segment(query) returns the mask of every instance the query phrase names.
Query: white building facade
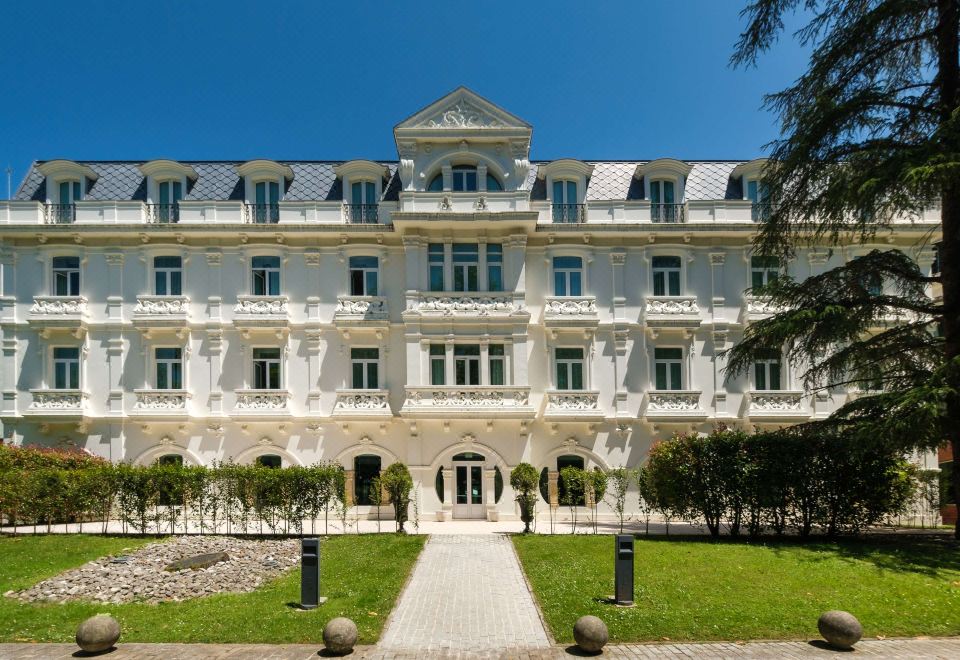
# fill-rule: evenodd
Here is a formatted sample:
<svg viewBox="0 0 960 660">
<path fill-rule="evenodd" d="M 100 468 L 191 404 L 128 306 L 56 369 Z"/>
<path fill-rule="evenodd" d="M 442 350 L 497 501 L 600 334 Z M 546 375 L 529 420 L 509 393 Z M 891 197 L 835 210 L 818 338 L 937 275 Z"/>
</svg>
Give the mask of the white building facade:
<svg viewBox="0 0 960 660">
<path fill-rule="evenodd" d="M 745 376 L 727 379 L 719 352 L 735 343 L 747 324 L 774 311 L 744 291 L 784 272 L 802 279 L 876 247 L 904 249 L 930 270 L 939 218 L 936 211 L 900 222 L 870 245 L 803 250 L 788 264 L 755 257 L 750 246 L 766 208 L 757 182 L 764 161 L 530 161 L 531 125 L 462 87 L 395 126 L 399 161 L 299 162 L 78 162 L 58 160 L 35 163 L 12 201 L 0 202 L 0 322 L 2 326 L 2 420 L 4 441 L 15 444 L 74 445 L 115 461 L 147 464 L 162 458 L 206 465 L 225 460 L 286 465 L 333 461 L 343 464 L 355 515 L 369 516 L 369 480 L 393 461 L 406 462 L 414 476 L 418 509 L 422 517 L 504 519 L 517 516 L 508 472 L 523 460 L 542 470 L 544 500 L 557 503 L 557 471 L 566 464 L 601 469 L 642 464 L 652 444 L 676 431 L 705 432 L 718 422 L 740 427 L 779 426 L 826 416 L 855 391 L 805 395 L 791 366 L 773 354 Z"/>
</svg>

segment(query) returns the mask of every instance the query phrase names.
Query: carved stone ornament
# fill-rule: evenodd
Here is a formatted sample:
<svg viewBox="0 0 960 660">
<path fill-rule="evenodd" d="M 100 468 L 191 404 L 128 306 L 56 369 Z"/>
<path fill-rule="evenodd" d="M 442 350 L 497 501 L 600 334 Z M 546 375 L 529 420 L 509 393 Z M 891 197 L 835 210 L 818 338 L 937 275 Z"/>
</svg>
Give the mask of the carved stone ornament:
<svg viewBox="0 0 960 660">
<path fill-rule="evenodd" d="M 386 316 L 387 312 L 386 302 L 385 298 L 364 296 L 338 296 L 335 315 L 365 316 Z"/>
<path fill-rule="evenodd" d="M 765 392 L 751 394 L 750 405 L 751 411 L 788 412 L 801 410 L 802 396 L 800 393 L 781 393 Z"/>
<path fill-rule="evenodd" d="M 234 309 L 235 314 L 260 315 L 286 315 L 288 310 L 288 305 L 286 297 L 269 297 L 251 296 L 239 299 Z"/>
<path fill-rule="evenodd" d="M 136 400 L 133 410 L 171 411 L 184 410 L 186 406 L 187 395 L 183 392 L 167 392 L 160 390 L 153 390 L 149 391 L 136 392 Z"/>
<path fill-rule="evenodd" d="M 598 395 L 596 393 L 582 392 L 553 392 L 548 394 L 548 409 L 571 411 L 569 410 L 597 410 L 599 407 Z"/>
<path fill-rule="evenodd" d="M 79 296 L 60 297 L 62 296 L 36 296 L 30 311 L 31 314 L 38 314 L 54 316 L 77 315 L 85 313 L 87 300 L 83 297 Z"/>
<path fill-rule="evenodd" d="M 420 124 L 421 127 L 432 128 L 498 128 L 503 126 L 502 122 L 490 114 L 474 105 L 467 100 L 463 99 L 431 118 Z"/>
<path fill-rule="evenodd" d="M 670 393 L 651 393 L 649 400 L 649 409 L 660 411 L 695 411 L 699 410 L 699 404 L 700 392 L 672 392 Z"/>
<path fill-rule="evenodd" d="M 139 296 L 134 311 L 135 314 L 151 315 L 179 315 L 186 314 L 188 301 L 185 297 L 153 296 Z"/>
<path fill-rule="evenodd" d="M 659 315 L 699 315 L 700 310 L 695 299 L 691 298 L 647 298 L 647 313 Z"/>
<path fill-rule="evenodd" d="M 548 298 L 545 302 L 545 314 L 549 316 L 564 316 L 597 315 L 596 299 L 592 297 L 570 298 Z"/>
<path fill-rule="evenodd" d="M 378 392 L 376 391 L 364 392 L 355 391 L 347 393 L 338 393 L 335 405 L 335 410 L 342 411 L 353 411 L 384 410 L 388 408 L 388 395 L 384 392 Z"/>
<path fill-rule="evenodd" d="M 512 313 L 518 310 L 511 295 L 502 295 L 500 296 L 427 296 L 419 299 L 416 309 L 422 313 L 440 312 L 445 315 L 472 314 L 483 316 L 493 313 Z"/>
</svg>

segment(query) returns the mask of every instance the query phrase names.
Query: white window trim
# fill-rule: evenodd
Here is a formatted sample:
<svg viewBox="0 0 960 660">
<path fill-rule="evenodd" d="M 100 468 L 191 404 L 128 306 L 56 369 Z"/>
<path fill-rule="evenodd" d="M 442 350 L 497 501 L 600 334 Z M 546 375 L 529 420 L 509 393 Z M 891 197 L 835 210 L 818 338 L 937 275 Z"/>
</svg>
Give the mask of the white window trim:
<svg viewBox="0 0 960 660">
<path fill-rule="evenodd" d="M 659 257 L 675 257 L 680 259 L 679 274 L 679 293 L 673 294 L 666 292 L 662 296 L 684 296 L 687 289 L 687 271 L 686 264 L 687 260 L 686 255 L 676 252 L 664 251 L 651 254 L 649 262 L 650 284 L 650 295 L 659 295 L 655 293 L 655 275 L 657 271 L 666 273 L 673 272 L 674 268 L 662 269 L 657 269 L 654 265 L 654 258 Z M 669 278 L 665 278 L 665 288 L 669 290 Z"/>
<path fill-rule="evenodd" d="M 551 348 L 551 357 L 552 367 L 551 371 L 552 379 L 552 388 L 558 391 L 568 391 L 572 392 L 583 391 L 590 391 L 592 386 L 591 371 L 591 352 L 588 346 L 580 345 L 553 345 Z M 582 389 L 577 389 L 559 390 L 559 365 L 561 361 L 557 358 L 557 349 L 580 349 L 582 352 L 582 358 L 578 361 L 582 364 Z M 578 362 L 577 360 L 567 359 L 563 359 L 562 363 L 571 364 Z"/>
<path fill-rule="evenodd" d="M 347 256 L 347 289 L 349 295 L 376 296 L 381 296 L 383 289 L 383 281 L 381 269 L 381 256 L 377 253 L 358 253 Z M 363 283 L 364 293 L 360 294 L 353 294 L 350 290 L 352 283 L 352 270 L 360 270 L 364 272 Z M 356 268 L 350 265 L 350 260 L 355 257 L 372 257 L 376 259 L 376 267 L 373 268 L 361 267 Z M 377 279 L 377 294 L 372 294 L 366 293 L 367 284 L 366 277 L 366 272 L 375 272 Z"/>
<path fill-rule="evenodd" d="M 77 348 L 78 376 L 78 388 L 62 388 L 69 390 L 77 390 L 82 391 L 85 383 L 85 347 L 81 344 L 57 344 L 49 346 L 46 352 L 48 360 L 48 367 L 45 371 L 47 375 L 48 379 L 45 384 L 47 389 L 56 390 L 56 365 L 57 361 L 54 356 L 56 348 Z"/>
<path fill-rule="evenodd" d="M 171 344 L 157 344 L 151 346 L 149 353 L 148 364 L 148 374 L 151 376 L 149 389 L 159 390 L 158 383 L 158 368 L 161 363 L 166 363 L 170 364 L 177 361 L 171 360 L 159 360 L 156 356 L 157 349 L 170 348 L 175 348 L 180 350 L 180 357 L 179 362 L 181 366 L 181 386 L 178 388 L 166 388 L 175 391 L 188 389 L 187 378 L 187 361 L 188 351 L 183 345 Z"/>
<path fill-rule="evenodd" d="M 689 391 L 693 390 L 692 377 L 690 361 L 690 351 L 688 346 L 673 344 L 662 345 L 658 344 L 651 347 L 650 362 L 651 367 L 650 372 L 650 390 L 658 392 L 681 391 Z M 660 390 L 656 388 L 656 368 L 657 364 L 662 362 L 668 364 L 674 363 L 674 360 L 657 360 L 656 355 L 656 349 L 681 349 L 681 355 L 680 361 L 681 367 L 681 387 L 677 390 Z M 667 373 L 668 381 L 670 372 L 668 368 Z"/>
<path fill-rule="evenodd" d="M 175 297 L 179 295 L 183 295 L 186 288 L 186 272 L 187 256 L 181 252 L 176 253 L 168 252 L 158 252 L 156 253 L 151 253 L 148 258 L 148 275 L 149 279 L 148 284 L 149 295 L 160 296 Z M 179 270 L 181 275 L 181 294 L 160 294 L 156 292 L 156 277 L 158 272 L 163 271 L 168 272 L 167 281 L 169 289 L 169 273 L 176 269 L 166 267 L 158 269 L 156 266 L 156 257 L 180 257 L 181 263 Z"/>
<path fill-rule="evenodd" d="M 384 381 L 383 358 L 383 350 L 381 346 L 377 345 L 364 345 L 352 345 L 348 348 L 350 349 L 349 358 L 350 368 L 348 372 L 348 389 L 379 390 L 387 389 Z M 377 388 L 372 388 L 368 387 L 368 372 L 365 365 L 363 372 L 363 379 L 364 387 L 354 387 L 353 378 L 353 366 L 358 363 L 366 364 L 376 364 L 378 380 Z M 366 358 L 354 358 L 352 354 L 353 349 L 377 349 L 377 357 L 375 360 Z"/>
<path fill-rule="evenodd" d="M 750 372 L 750 385 L 752 390 L 757 391 L 781 391 L 790 390 L 790 381 L 787 367 L 787 363 L 782 353 L 778 359 L 769 358 L 757 359 L 753 360 L 751 366 L 753 367 Z M 760 390 L 756 381 L 756 376 L 755 365 L 761 363 L 765 365 L 764 368 L 766 373 L 768 384 L 770 380 L 770 364 L 775 362 L 780 364 L 780 387 L 775 389 L 769 387 L 765 390 Z"/>
<path fill-rule="evenodd" d="M 284 295 L 284 290 L 286 278 L 285 270 L 285 266 L 287 259 L 286 255 L 277 251 L 255 251 L 248 254 L 246 258 L 246 265 L 248 281 L 248 287 L 249 295 L 261 295 L 254 293 L 254 268 L 253 261 L 255 257 L 274 257 L 279 259 L 279 264 L 278 268 L 279 274 L 279 294 L 261 294 L 272 297 Z"/>
<path fill-rule="evenodd" d="M 283 346 L 271 345 L 254 345 L 250 347 L 250 362 L 248 367 L 250 376 L 250 385 L 251 389 L 265 389 L 269 391 L 286 391 L 286 385 L 287 371 L 285 367 L 286 350 Z M 279 358 L 275 360 L 272 358 L 262 360 L 268 364 L 276 361 L 279 365 L 279 380 L 278 387 L 274 388 L 256 388 L 256 361 L 255 352 L 260 349 L 267 349 L 279 351 Z M 266 376 L 269 380 L 269 369 Z"/>
<path fill-rule="evenodd" d="M 76 251 L 59 251 L 55 252 L 51 252 L 47 260 L 45 271 L 46 278 L 48 279 L 45 289 L 52 296 L 56 296 L 56 281 L 54 265 L 54 259 L 61 257 L 73 257 L 78 259 L 79 284 L 77 296 L 82 296 L 84 287 L 85 275 L 85 268 L 86 260 L 85 256 Z M 69 294 L 68 297 L 74 297 Z"/>
<path fill-rule="evenodd" d="M 582 270 L 581 279 L 581 287 L 582 291 L 581 296 L 573 296 L 576 297 L 584 297 L 591 296 L 590 279 L 590 266 L 593 261 L 594 255 L 591 250 L 563 248 L 552 250 L 548 249 L 545 254 L 545 259 L 549 274 L 549 281 L 547 289 L 550 296 L 555 296 L 555 280 L 554 257 L 572 256 L 581 258 L 581 266 Z"/>
</svg>

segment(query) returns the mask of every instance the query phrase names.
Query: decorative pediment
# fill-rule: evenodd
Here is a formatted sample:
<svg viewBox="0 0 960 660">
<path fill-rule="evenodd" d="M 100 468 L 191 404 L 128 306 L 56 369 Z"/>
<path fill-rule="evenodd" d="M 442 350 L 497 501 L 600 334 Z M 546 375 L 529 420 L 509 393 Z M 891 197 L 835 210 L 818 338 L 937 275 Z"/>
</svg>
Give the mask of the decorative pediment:
<svg viewBox="0 0 960 660">
<path fill-rule="evenodd" d="M 522 129 L 531 130 L 531 125 L 487 100 L 465 87 L 459 88 L 417 112 L 396 126 L 395 132 L 399 133 L 411 129 L 471 130 L 476 129 Z"/>
</svg>

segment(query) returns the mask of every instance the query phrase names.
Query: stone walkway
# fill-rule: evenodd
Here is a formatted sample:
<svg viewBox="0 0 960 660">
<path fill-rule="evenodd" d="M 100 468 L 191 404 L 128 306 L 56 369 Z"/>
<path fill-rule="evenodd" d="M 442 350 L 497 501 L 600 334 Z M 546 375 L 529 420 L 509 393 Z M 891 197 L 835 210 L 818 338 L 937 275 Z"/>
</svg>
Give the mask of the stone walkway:
<svg viewBox="0 0 960 660">
<path fill-rule="evenodd" d="M 689 660 L 693 658 L 835 658 L 839 659 L 860 657 L 883 658 L 952 659 L 960 657 L 960 638 L 928 639 L 863 640 L 852 653 L 834 651 L 816 643 L 799 641 L 781 642 L 641 644 L 607 647 L 599 658 Z M 110 660 L 305 660 L 323 657 L 318 645 L 223 645 L 201 644 L 121 644 L 117 649 L 101 656 Z M 358 647 L 347 658 L 359 660 L 470 660 L 482 658 L 495 659 L 552 660 L 579 656 L 573 648 L 552 646 L 541 649 L 505 649 L 478 653 L 460 652 L 432 652 L 393 650 L 371 647 Z M 74 644 L 0 644 L 0 660 L 67 660 L 81 656 Z"/>
<path fill-rule="evenodd" d="M 382 650 L 422 651 L 432 655 L 438 652 L 481 652 L 491 649 L 546 649 L 550 643 L 532 596 L 528 589 L 512 544 L 507 536 L 490 535 L 431 536 L 415 566 L 412 576 L 391 616 L 379 645 Z"/>
</svg>

